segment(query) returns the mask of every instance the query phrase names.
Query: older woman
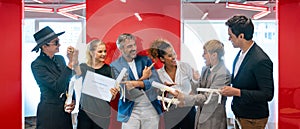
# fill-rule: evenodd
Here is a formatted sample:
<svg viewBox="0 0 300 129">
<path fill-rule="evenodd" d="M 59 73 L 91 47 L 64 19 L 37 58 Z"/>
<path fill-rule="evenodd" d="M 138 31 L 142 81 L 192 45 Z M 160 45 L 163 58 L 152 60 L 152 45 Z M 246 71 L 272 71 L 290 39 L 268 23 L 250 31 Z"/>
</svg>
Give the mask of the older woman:
<svg viewBox="0 0 300 129">
<path fill-rule="evenodd" d="M 180 91 L 176 91 L 178 92 L 171 93 L 179 99 L 181 103 L 180 105 L 189 106 L 194 105 L 198 106 L 196 117 L 195 125 L 195 129 L 227 129 L 226 113 L 225 108 L 226 97 L 222 96 L 219 104 L 219 97 L 217 93 L 213 93 L 211 98 L 209 97 L 210 93 L 206 92 L 200 92 L 200 94 L 194 95 L 189 95 L 184 93 Z M 224 51 L 224 45 L 220 41 L 216 40 L 210 40 L 204 44 L 204 50 L 203 57 L 205 61 L 206 66 L 203 67 L 201 74 L 199 86 L 201 88 L 205 88 L 208 90 L 214 90 L 222 88 L 225 85 L 230 85 L 230 74 L 223 61 Z"/>
</svg>

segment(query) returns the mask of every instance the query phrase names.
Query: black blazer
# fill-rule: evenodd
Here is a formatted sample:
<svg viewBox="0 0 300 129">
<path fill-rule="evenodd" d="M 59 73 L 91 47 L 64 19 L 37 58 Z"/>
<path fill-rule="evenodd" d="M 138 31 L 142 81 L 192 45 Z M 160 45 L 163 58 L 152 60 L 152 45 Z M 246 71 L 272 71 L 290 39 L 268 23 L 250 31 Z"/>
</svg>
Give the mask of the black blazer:
<svg viewBox="0 0 300 129">
<path fill-rule="evenodd" d="M 69 82 L 72 75 L 72 70 L 66 66 L 65 61 L 63 57 L 59 55 L 55 55 L 53 59 L 50 59 L 48 56 L 41 52 L 40 56 L 39 56 L 32 62 L 31 67 L 32 72 L 37 83 L 40 89 L 41 95 L 40 102 L 37 109 L 37 129 L 73 129 L 72 125 L 71 114 L 64 112 L 64 105 L 66 98 L 65 94 L 68 88 Z M 74 99 L 74 93 L 73 96 Z"/>
<path fill-rule="evenodd" d="M 273 63 L 265 52 L 255 43 L 249 50 L 240 66 L 239 70 L 235 77 L 232 73 L 232 86 L 241 90 L 241 97 L 234 96 L 232 103 L 232 109 L 236 117 L 252 119 L 265 118 L 269 116 L 268 101 L 272 101 L 274 94 L 273 68 Z M 241 51 L 240 50 L 234 61 L 233 66 L 233 74 L 234 72 L 235 66 Z"/>
<path fill-rule="evenodd" d="M 60 55 L 54 55 L 53 59 L 50 59 L 48 56 L 41 52 L 40 56 L 39 56 L 32 62 L 31 66 L 32 72 L 36 81 L 39 86 L 41 94 L 41 101 L 46 102 L 53 103 L 57 103 L 61 102 L 60 99 L 60 95 L 66 92 L 68 88 L 69 81 L 72 76 L 72 70 L 66 66 L 66 64 L 64 58 Z"/>
</svg>

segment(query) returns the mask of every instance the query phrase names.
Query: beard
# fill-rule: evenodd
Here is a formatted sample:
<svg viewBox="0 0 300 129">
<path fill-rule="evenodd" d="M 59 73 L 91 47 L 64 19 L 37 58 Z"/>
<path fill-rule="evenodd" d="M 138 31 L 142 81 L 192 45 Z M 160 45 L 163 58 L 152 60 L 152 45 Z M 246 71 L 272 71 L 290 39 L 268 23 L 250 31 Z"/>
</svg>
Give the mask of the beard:
<svg viewBox="0 0 300 129">
<path fill-rule="evenodd" d="M 135 58 L 137 54 L 136 51 L 137 50 L 132 50 L 131 52 L 130 50 L 129 56 L 133 58 Z"/>
</svg>

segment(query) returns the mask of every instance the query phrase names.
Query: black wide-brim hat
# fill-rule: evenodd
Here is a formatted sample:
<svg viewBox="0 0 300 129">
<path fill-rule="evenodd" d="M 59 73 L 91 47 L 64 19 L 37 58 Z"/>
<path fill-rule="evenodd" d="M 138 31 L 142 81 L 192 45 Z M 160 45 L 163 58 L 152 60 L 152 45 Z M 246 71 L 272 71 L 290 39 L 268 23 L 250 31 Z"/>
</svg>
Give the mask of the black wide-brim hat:
<svg viewBox="0 0 300 129">
<path fill-rule="evenodd" d="M 52 40 L 65 33 L 65 31 L 61 32 L 56 34 L 49 26 L 47 26 L 37 32 L 33 35 L 37 44 L 37 45 L 31 50 L 34 51 L 38 52 L 40 47 L 45 44 L 50 42 Z"/>
</svg>

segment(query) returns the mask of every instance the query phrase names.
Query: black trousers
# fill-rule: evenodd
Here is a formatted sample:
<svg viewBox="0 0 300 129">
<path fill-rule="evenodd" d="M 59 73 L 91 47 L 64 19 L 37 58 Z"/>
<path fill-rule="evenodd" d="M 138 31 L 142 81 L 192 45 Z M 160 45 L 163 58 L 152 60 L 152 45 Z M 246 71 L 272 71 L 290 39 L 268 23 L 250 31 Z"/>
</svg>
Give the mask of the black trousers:
<svg viewBox="0 0 300 129">
<path fill-rule="evenodd" d="M 93 115 L 95 114 L 90 114 L 81 109 L 79 109 L 78 118 L 78 122 L 77 129 L 107 129 L 109 128 L 110 118 L 102 118 L 98 116 Z"/>
<path fill-rule="evenodd" d="M 58 103 L 53 103 L 41 102 L 38 104 L 37 115 L 37 129 L 73 129 L 71 115 L 70 113 L 66 113 L 64 110 L 64 102 Z"/>
</svg>

